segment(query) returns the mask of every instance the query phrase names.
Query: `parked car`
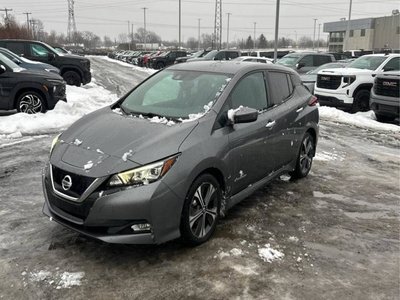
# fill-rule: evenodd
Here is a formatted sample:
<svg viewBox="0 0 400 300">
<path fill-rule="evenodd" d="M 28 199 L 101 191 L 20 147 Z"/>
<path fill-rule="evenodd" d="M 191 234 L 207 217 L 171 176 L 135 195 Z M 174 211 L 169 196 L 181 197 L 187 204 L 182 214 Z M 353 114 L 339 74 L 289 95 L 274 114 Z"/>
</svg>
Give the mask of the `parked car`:
<svg viewBox="0 0 400 300">
<path fill-rule="evenodd" d="M 304 52 L 299 53 L 293 53 L 286 55 L 282 58 L 276 62 L 276 64 L 285 66 L 297 71 L 300 74 L 306 73 L 324 64 L 335 61 L 333 54 L 324 53 Z"/>
<path fill-rule="evenodd" d="M 373 110 L 378 121 L 392 121 L 400 117 L 400 94 L 399 96 L 400 88 L 400 58 L 397 58 L 394 64 L 394 70 L 396 67 L 397 71 L 389 71 L 379 74 L 375 78 L 373 87 L 371 91 L 370 104 L 371 109 Z M 395 65 L 397 60 L 397 66 Z"/>
<path fill-rule="evenodd" d="M 170 65 L 174 64 L 176 58 L 180 57 L 184 57 L 188 56 L 186 50 L 172 50 L 158 56 L 152 57 L 149 62 L 151 67 L 156 69 L 160 69 Z"/>
<path fill-rule="evenodd" d="M 199 58 L 204 56 L 210 52 L 212 50 L 208 49 L 204 49 L 196 52 L 189 56 L 184 57 L 180 57 L 175 60 L 175 63 L 180 63 L 185 62 L 189 59 L 194 58 Z"/>
<path fill-rule="evenodd" d="M 19 112 L 33 114 L 53 109 L 58 101 L 62 100 L 66 101 L 65 88 L 65 83 L 61 76 L 52 72 L 29 70 L 22 68 L 0 53 L 0 110 L 11 110 L 15 109 Z"/>
<path fill-rule="evenodd" d="M 305 177 L 310 171 L 317 144 L 319 115 L 316 99 L 302 84 L 298 75 L 292 70 L 270 64 L 227 62 L 194 62 L 174 65 L 152 75 L 113 105 L 97 110 L 79 120 L 53 141 L 49 160 L 42 175 L 45 200 L 43 212 L 55 221 L 80 233 L 111 243 L 162 243 L 182 236 L 188 243 L 199 244 L 205 242 L 213 235 L 220 214 L 281 174 L 289 172 L 295 178 Z"/>
<path fill-rule="evenodd" d="M 328 53 L 333 55 L 336 61 L 345 61 L 351 59 L 352 57 L 352 56 L 348 54 L 350 53 L 338 52 L 328 52 Z"/>
<path fill-rule="evenodd" d="M 249 56 L 261 57 L 265 57 L 273 60 L 274 58 L 274 51 L 256 50 L 257 51 L 253 51 L 249 52 Z M 292 50 L 281 50 L 277 51 L 277 58 L 279 59 L 290 53 L 294 53 L 294 51 Z"/>
<path fill-rule="evenodd" d="M 318 72 L 325 69 L 342 68 L 346 67 L 349 64 L 345 62 L 331 62 L 333 63 L 328 63 L 321 66 L 311 71 L 310 71 L 305 74 L 300 75 L 300 77 L 304 85 L 309 89 L 312 94 L 314 93 L 314 87 L 317 80 L 317 76 Z"/>
<path fill-rule="evenodd" d="M 370 92 L 374 82 L 374 78 L 375 74 L 395 70 L 399 70 L 399 54 L 391 54 L 387 55 L 381 54 L 363 55 L 346 66 L 346 68 L 326 69 L 319 72 L 317 76 L 317 82 L 315 88 L 315 94 L 318 98 L 321 105 L 325 105 L 345 108 L 350 109 L 354 112 L 361 111 L 366 111 L 370 109 L 369 105 L 370 99 Z"/>
<path fill-rule="evenodd" d="M 230 60 L 238 57 L 241 56 L 241 52 L 238 50 L 212 50 L 204 56 L 203 57 L 191 58 L 187 59 L 187 62 L 201 61 L 218 60 Z"/>
<path fill-rule="evenodd" d="M 2 54 L 15 63 L 21 67 L 27 69 L 39 70 L 51 72 L 58 74 L 60 74 L 60 70 L 57 68 L 49 64 L 32 61 L 23 57 L 21 57 L 17 55 L 9 50 L 5 48 L 0 48 L 0 53 Z"/>
<path fill-rule="evenodd" d="M 18 55 L 32 60 L 50 64 L 60 69 L 61 75 L 67 83 L 66 84 L 79 86 L 82 84 L 86 84 L 91 81 L 90 60 L 80 56 L 69 54 L 61 54 L 56 51 L 50 46 L 42 42 L 30 40 L 14 40 L 0 39 L 0 47 L 6 48 Z"/>
<path fill-rule="evenodd" d="M 261 57 L 245 56 L 241 56 L 234 59 L 232 60 L 235 61 L 251 62 L 268 63 L 273 63 L 271 59 L 265 57 Z"/>
</svg>

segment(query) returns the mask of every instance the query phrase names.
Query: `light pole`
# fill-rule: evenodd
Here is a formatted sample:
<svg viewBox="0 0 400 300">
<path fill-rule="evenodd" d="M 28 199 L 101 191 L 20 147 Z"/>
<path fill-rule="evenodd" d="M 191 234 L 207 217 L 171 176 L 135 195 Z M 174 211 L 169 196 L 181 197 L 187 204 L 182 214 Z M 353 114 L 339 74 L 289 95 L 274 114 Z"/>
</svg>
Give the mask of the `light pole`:
<svg viewBox="0 0 400 300">
<path fill-rule="evenodd" d="M 315 50 L 315 41 L 316 27 L 316 23 L 317 19 L 314 19 L 314 29 L 313 40 L 312 49 Z"/>
<path fill-rule="evenodd" d="M 275 29 L 275 33 L 274 50 L 274 62 L 278 61 L 277 60 L 277 52 L 278 40 L 279 22 L 279 16 L 280 0 L 277 0 L 276 5 L 276 12 Z"/>
<path fill-rule="evenodd" d="M 253 48 L 255 51 L 256 47 L 256 22 L 254 22 L 254 43 Z"/>
<path fill-rule="evenodd" d="M 202 19 L 198 18 L 198 50 L 200 50 L 200 24 L 201 20 Z"/>
<path fill-rule="evenodd" d="M 227 13 L 228 18 L 227 21 L 227 43 L 226 48 L 229 49 L 229 33 L 230 21 L 230 17 L 231 13 Z"/>
<path fill-rule="evenodd" d="M 352 0 L 350 0 L 349 8 L 349 12 L 347 24 L 347 31 L 345 35 L 345 42 L 347 39 L 346 48 L 342 50 L 344 51 L 349 49 L 349 45 L 348 47 L 350 40 L 349 42 L 350 34 L 350 24 L 351 16 L 352 4 Z"/>
<path fill-rule="evenodd" d="M 147 50 L 146 39 L 147 32 L 146 29 L 146 9 L 149 9 L 145 7 L 142 8 L 144 12 L 144 48 L 145 52 Z"/>
<path fill-rule="evenodd" d="M 317 51 L 319 51 L 320 43 L 320 29 L 321 25 L 319 22 L 318 27 L 318 34 L 317 47 Z"/>
<path fill-rule="evenodd" d="M 130 39 L 129 41 L 130 35 L 130 21 L 126 21 L 128 22 L 128 39 L 127 37 L 128 45 L 128 50 L 132 50 L 130 48 Z"/>
<path fill-rule="evenodd" d="M 178 49 L 181 49 L 181 0 L 179 0 L 179 36 Z"/>
</svg>

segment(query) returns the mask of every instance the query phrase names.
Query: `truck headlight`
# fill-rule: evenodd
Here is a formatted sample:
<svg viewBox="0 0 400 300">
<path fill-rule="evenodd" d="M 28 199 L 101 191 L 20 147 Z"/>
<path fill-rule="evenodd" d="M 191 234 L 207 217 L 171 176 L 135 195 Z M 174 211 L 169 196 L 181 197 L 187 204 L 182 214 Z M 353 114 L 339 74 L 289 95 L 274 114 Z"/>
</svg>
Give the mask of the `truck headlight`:
<svg viewBox="0 0 400 300">
<path fill-rule="evenodd" d="M 154 163 L 144 166 L 116 174 L 111 177 L 107 185 L 109 187 L 114 187 L 134 185 L 146 185 L 156 181 L 163 177 L 173 166 L 177 159 L 178 155 L 176 155 L 165 160 Z"/>
<path fill-rule="evenodd" d="M 346 84 L 342 87 L 344 87 L 351 85 L 356 79 L 356 76 L 343 76 L 343 82 Z"/>
</svg>

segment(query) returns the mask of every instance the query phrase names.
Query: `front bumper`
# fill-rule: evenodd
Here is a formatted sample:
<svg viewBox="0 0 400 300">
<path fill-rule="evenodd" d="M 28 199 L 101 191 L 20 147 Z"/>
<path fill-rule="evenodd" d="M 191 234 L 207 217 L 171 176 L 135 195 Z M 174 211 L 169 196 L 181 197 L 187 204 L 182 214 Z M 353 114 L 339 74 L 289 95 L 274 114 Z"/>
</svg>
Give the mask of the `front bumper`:
<svg viewBox="0 0 400 300">
<path fill-rule="evenodd" d="M 45 202 L 43 208 L 43 213 L 58 223 L 84 235 L 110 243 L 137 244 L 159 244 L 179 237 L 180 216 L 183 203 L 167 185 L 160 181 L 147 185 L 128 189 L 109 191 L 102 191 L 105 182 L 96 186 L 85 198 L 78 201 L 70 201 L 55 193 L 49 172 L 49 168 L 47 165 L 43 172 L 42 179 Z M 135 233 L 131 228 L 132 224 L 149 223 L 152 229 L 142 233 Z"/>
<path fill-rule="evenodd" d="M 91 82 L 91 72 L 89 71 L 84 71 L 83 74 L 82 80 L 82 84 L 84 85 Z"/>
<path fill-rule="evenodd" d="M 316 97 L 317 97 L 319 102 L 321 105 L 337 107 L 351 107 L 353 103 L 353 97 L 351 97 L 345 93 L 338 93 L 326 92 L 322 89 L 315 88 L 314 93 Z"/>
<path fill-rule="evenodd" d="M 399 98 L 383 96 L 381 95 L 376 95 L 373 89 L 371 90 L 370 105 L 371 109 L 377 114 L 387 117 L 394 118 L 398 118 L 400 115 L 400 100 Z"/>
<path fill-rule="evenodd" d="M 57 85 L 55 90 L 53 90 L 53 87 L 50 87 L 50 88 L 47 92 L 46 98 L 47 102 L 47 109 L 51 110 L 53 109 L 59 100 L 67 102 L 66 93 L 66 88 L 65 84 L 61 84 L 63 85 Z"/>
</svg>

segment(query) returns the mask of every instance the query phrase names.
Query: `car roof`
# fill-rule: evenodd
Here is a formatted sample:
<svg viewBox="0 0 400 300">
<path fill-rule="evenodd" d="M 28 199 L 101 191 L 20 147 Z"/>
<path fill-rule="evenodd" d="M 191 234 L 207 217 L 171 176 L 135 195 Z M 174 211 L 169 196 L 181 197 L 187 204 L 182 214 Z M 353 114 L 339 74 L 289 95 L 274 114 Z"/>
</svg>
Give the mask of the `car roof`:
<svg viewBox="0 0 400 300">
<path fill-rule="evenodd" d="M 284 71 L 289 73 L 296 74 L 292 69 L 286 67 L 270 64 L 256 64 L 252 62 L 232 61 L 194 61 L 192 62 L 172 65 L 171 67 L 168 67 L 168 69 L 173 70 L 193 71 L 208 72 L 223 73 L 230 74 L 234 74 L 253 71 L 254 70 L 277 70 Z"/>
</svg>

